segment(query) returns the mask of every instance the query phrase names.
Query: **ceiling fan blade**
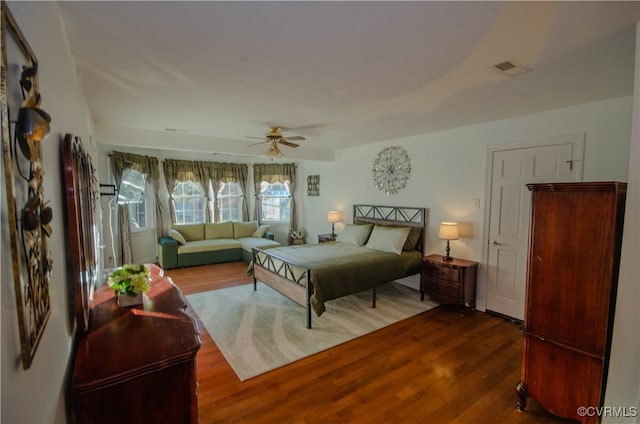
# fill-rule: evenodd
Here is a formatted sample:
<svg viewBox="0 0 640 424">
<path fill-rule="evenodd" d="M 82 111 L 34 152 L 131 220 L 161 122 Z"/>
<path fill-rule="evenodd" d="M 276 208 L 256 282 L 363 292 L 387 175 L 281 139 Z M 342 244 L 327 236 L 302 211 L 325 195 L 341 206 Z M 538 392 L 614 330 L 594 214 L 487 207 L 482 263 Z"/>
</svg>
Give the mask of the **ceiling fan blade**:
<svg viewBox="0 0 640 424">
<path fill-rule="evenodd" d="M 279 125 L 282 131 L 296 131 L 307 130 L 311 129 L 311 130 L 319 128 L 325 126 L 326 124 L 321 123 L 318 123 L 314 124 L 310 124 L 295 126 L 283 126 Z"/>
<path fill-rule="evenodd" d="M 283 139 L 279 141 L 279 143 L 289 147 L 294 147 L 292 148 L 299 147 L 299 145 L 298 144 L 289 142 Z"/>
<path fill-rule="evenodd" d="M 289 140 L 296 140 L 301 141 L 306 140 L 306 138 L 302 136 L 292 136 L 290 137 L 288 136 L 284 139 Z"/>
<path fill-rule="evenodd" d="M 265 138 L 263 137 L 259 137 L 249 136 L 245 136 L 245 138 L 252 139 L 256 139 L 263 140 L 264 142 Z"/>
<path fill-rule="evenodd" d="M 265 141 L 261 141 L 263 142 L 254 143 L 249 145 L 248 147 L 251 147 L 259 145 L 264 145 Z"/>
</svg>

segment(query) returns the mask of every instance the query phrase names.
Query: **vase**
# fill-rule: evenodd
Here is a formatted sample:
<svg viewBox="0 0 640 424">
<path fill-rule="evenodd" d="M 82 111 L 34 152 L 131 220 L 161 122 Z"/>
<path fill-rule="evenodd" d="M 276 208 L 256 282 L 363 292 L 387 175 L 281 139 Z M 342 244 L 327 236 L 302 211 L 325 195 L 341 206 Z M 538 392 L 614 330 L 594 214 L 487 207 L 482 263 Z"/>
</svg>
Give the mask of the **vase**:
<svg viewBox="0 0 640 424">
<path fill-rule="evenodd" d="M 129 296 L 125 294 L 118 294 L 117 297 L 118 305 L 121 307 L 131 307 L 136 306 L 143 305 L 143 293 L 137 293 L 137 296 Z"/>
<path fill-rule="evenodd" d="M 296 245 L 300 245 L 304 244 L 304 240 L 302 239 L 293 239 L 293 244 Z"/>
</svg>

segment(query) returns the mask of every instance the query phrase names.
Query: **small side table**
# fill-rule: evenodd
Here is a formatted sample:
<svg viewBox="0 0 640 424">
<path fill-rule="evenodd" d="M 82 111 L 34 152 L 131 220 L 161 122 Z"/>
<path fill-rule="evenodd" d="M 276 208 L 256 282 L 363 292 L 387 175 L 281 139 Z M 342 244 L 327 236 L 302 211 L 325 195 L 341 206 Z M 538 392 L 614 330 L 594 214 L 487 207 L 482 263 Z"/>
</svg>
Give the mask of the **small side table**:
<svg viewBox="0 0 640 424">
<path fill-rule="evenodd" d="M 336 235 L 328 234 L 319 234 L 318 237 L 318 243 L 322 243 L 326 242 L 335 241 L 336 237 Z"/>
<path fill-rule="evenodd" d="M 449 261 L 444 261 L 442 255 L 433 255 L 423 257 L 423 265 L 421 277 L 421 300 L 424 300 L 425 293 L 433 300 L 442 304 L 459 304 L 463 306 L 468 305 L 471 309 L 475 309 L 476 292 L 477 270 L 479 263 L 477 262 L 455 258 Z"/>
</svg>

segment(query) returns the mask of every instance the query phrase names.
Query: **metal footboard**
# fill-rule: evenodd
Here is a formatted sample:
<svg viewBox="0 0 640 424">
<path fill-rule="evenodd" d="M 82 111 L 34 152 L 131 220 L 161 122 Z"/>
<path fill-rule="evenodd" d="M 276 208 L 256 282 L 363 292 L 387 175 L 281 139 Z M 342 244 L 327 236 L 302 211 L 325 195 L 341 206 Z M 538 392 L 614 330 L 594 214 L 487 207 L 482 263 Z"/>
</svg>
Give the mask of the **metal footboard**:
<svg viewBox="0 0 640 424">
<path fill-rule="evenodd" d="M 307 328 L 311 328 L 312 324 L 311 313 L 311 297 L 313 293 L 313 287 L 311 281 L 311 270 L 307 268 L 300 266 L 283 259 L 276 254 L 257 248 L 253 248 L 253 272 L 254 290 L 257 290 L 257 283 L 259 280 L 293 301 L 306 308 L 307 314 Z"/>
</svg>

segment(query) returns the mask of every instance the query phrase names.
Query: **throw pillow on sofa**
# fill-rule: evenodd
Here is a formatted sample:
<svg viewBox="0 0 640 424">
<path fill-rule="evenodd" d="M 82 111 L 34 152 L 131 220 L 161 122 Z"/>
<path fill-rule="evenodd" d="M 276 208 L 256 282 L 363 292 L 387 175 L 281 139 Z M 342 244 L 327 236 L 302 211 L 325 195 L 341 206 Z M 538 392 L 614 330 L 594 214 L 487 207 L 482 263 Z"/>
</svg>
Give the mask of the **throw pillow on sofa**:
<svg viewBox="0 0 640 424">
<path fill-rule="evenodd" d="M 179 231 L 175 229 L 171 229 L 169 235 L 169 236 L 175 240 L 181 245 L 187 244 L 186 243 L 186 241 L 184 237 Z"/>
<path fill-rule="evenodd" d="M 251 236 L 254 237 L 260 238 L 264 237 L 265 233 L 267 232 L 270 227 L 269 225 L 260 225 Z"/>
</svg>

